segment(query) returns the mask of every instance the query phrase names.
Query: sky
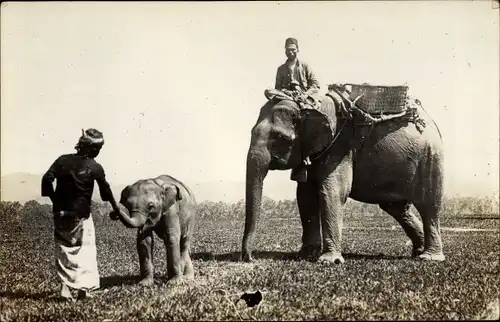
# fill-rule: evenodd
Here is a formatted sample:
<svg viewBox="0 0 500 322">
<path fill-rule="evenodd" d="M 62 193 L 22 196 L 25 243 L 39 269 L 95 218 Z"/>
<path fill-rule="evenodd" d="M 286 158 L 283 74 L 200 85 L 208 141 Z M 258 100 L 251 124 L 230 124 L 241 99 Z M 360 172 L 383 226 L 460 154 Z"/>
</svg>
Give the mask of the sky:
<svg viewBox="0 0 500 322">
<path fill-rule="evenodd" d="M 122 184 L 163 173 L 171 174 L 184 181 L 245 181 L 245 157 L 250 143 L 250 131 L 265 100 L 264 88 L 273 87 L 277 67 L 285 61 L 284 42 L 287 37 L 296 37 L 299 42 L 299 58 L 308 62 L 316 74 L 323 92 L 333 82 L 367 82 L 389 84 L 407 83 L 440 127 L 445 143 L 445 186 L 448 194 L 478 195 L 499 193 L 499 14 L 490 1 L 354 1 L 308 2 L 121 2 L 55 2 L 1 3 L 1 174 L 5 175 L 14 172 L 43 173 L 59 155 L 72 152 L 83 128 L 95 127 L 104 133 L 105 145 L 97 160 L 103 165 L 109 181 Z M 271 172 L 266 181 L 283 182 L 283 187 L 293 199 L 295 186 L 289 179 L 289 171 Z"/>
</svg>

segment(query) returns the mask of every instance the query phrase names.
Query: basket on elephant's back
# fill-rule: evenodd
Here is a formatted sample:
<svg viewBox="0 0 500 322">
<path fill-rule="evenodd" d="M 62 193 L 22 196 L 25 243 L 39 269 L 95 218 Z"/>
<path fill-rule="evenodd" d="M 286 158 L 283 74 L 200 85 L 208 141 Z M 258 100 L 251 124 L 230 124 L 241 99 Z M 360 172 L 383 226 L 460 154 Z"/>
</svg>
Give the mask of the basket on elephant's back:
<svg viewBox="0 0 500 322">
<path fill-rule="evenodd" d="M 347 84 L 351 86 L 351 100 L 354 100 L 362 95 L 356 102 L 356 106 L 368 113 L 373 114 L 395 114 L 403 112 L 407 109 L 408 91 L 408 86 L 404 85 L 394 86 L 372 85 L 366 84 Z"/>
</svg>

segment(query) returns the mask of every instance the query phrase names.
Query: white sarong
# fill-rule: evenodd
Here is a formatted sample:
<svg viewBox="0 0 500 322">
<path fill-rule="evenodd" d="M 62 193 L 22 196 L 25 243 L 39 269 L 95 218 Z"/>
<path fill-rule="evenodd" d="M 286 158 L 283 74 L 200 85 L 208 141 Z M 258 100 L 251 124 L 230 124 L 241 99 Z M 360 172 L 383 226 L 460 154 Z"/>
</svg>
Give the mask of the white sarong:
<svg viewBox="0 0 500 322">
<path fill-rule="evenodd" d="M 98 289 L 100 285 L 99 275 L 97 261 L 97 255 L 95 239 L 95 232 L 92 214 L 90 217 L 85 219 L 59 219 L 55 220 L 55 244 L 56 266 L 57 273 L 62 282 L 66 285 L 74 289 L 91 290 Z"/>
</svg>

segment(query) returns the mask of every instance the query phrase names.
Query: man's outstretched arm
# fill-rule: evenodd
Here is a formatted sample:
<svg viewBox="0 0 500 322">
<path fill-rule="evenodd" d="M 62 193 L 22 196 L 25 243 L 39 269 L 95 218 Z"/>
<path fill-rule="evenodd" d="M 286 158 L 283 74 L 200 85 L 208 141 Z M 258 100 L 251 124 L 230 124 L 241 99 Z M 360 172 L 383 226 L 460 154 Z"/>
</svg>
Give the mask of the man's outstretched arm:
<svg viewBox="0 0 500 322">
<path fill-rule="evenodd" d="M 110 186 L 106 179 L 105 172 L 102 166 L 98 165 L 94 174 L 95 175 L 95 179 L 98 185 L 101 198 L 104 201 L 109 201 L 114 210 L 118 209 L 118 206 L 115 199 Z"/>
</svg>

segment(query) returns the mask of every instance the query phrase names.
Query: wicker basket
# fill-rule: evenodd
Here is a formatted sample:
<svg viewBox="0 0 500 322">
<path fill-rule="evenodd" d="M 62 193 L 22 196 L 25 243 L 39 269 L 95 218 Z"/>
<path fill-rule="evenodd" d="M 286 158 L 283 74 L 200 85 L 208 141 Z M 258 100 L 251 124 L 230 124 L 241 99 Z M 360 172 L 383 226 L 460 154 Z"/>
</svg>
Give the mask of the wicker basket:
<svg viewBox="0 0 500 322">
<path fill-rule="evenodd" d="M 357 106 L 366 112 L 372 114 L 389 114 L 400 113 L 406 110 L 408 97 L 408 86 L 387 86 L 363 84 L 347 84 L 351 86 L 351 91 L 350 96 L 352 100 L 356 99 L 359 95 L 363 95 L 356 101 L 356 106 Z"/>
</svg>

